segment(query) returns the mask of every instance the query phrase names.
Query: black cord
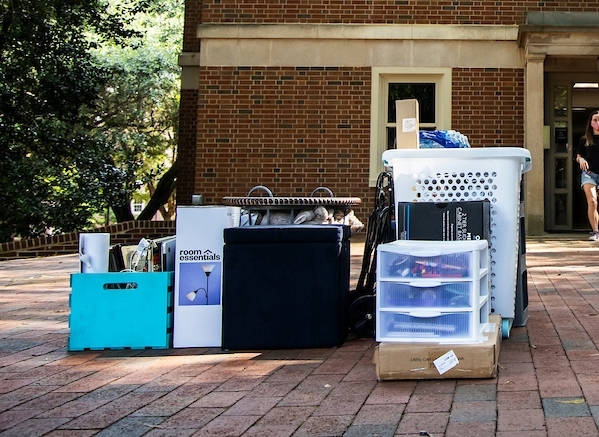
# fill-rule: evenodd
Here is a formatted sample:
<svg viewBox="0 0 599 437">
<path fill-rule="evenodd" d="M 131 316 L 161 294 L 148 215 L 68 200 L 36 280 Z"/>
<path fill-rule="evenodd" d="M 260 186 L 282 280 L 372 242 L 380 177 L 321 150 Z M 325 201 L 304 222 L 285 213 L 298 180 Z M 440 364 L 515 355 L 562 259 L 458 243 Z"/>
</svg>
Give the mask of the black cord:
<svg viewBox="0 0 599 437">
<path fill-rule="evenodd" d="M 391 226 L 394 209 L 394 201 L 393 180 L 391 172 L 383 172 L 378 176 L 375 190 L 374 207 L 369 216 L 367 225 L 365 245 L 361 271 L 356 290 L 358 296 L 365 294 L 373 294 L 376 280 L 376 249 L 379 244 L 391 241 L 393 239 Z"/>
</svg>

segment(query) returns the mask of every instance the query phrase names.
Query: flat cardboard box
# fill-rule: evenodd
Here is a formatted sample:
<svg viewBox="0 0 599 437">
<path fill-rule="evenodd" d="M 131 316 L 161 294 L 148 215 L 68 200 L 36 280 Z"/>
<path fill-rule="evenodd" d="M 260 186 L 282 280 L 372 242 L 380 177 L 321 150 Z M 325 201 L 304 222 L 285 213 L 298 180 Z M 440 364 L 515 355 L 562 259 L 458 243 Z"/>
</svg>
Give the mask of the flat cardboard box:
<svg viewBox="0 0 599 437">
<path fill-rule="evenodd" d="M 415 149 L 419 148 L 419 119 L 418 115 L 419 111 L 418 101 L 415 99 L 406 99 L 402 100 L 396 100 L 396 149 Z"/>
<path fill-rule="evenodd" d="M 401 240 L 424 240 L 447 241 L 470 240 L 490 240 L 490 203 L 487 199 L 480 201 L 469 201 L 438 203 L 426 202 L 398 202 L 397 207 L 397 237 Z"/>
<path fill-rule="evenodd" d="M 493 315 L 490 318 L 490 322 L 481 342 L 453 344 L 407 343 L 380 343 L 375 349 L 372 361 L 376 366 L 376 376 L 380 380 L 431 379 L 478 378 L 493 378 L 497 376 L 498 361 L 501 339 L 501 317 Z M 441 373 L 434 361 L 452 351 L 457 359 L 457 364 Z"/>
</svg>

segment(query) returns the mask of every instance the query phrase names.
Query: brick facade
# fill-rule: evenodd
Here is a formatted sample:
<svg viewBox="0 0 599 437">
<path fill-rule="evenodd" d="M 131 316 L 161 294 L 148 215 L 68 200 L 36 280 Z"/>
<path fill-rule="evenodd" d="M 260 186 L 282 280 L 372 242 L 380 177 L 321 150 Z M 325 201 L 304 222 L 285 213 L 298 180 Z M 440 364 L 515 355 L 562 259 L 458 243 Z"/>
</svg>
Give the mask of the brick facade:
<svg viewBox="0 0 599 437">
<path fill-rule="evenodd" d="M 318 185 L 325 185 L 340 197 L 363 195 L 364 183 L 368 175 L 370 107 L 370 68 L 243 68 L 224 67 L 220 68 L 201 68 L 198 108 L 198 128 L 199 146 L 197 152 L 196 187 L 201 187 L 206 203 L 218 203 L 226 195 L 245 195 L 254 185 L 265 185 L 278 196 L 308 196 Z"/>
<path fill-rule="evenodd" d="M 342 47 L 344 29 L 358 36 L 349 41 L 358 47 L 360 26 L 305 27 L 297 39 L 283 27 L 268 27 L 270 33 L 255 32 L 260 27 L 248 26 L 236 38 L 233 25 L 201 28 L 206 42 L 205 65 L 199 65 L 197 106 L 188 105 L 189 116 L 197 109 L 197 137 L 192 157 L 192 137 L 181 140 L 179 151 L 193 168 L 179 176 L 178 205 L 189 204 L 191 192 L 202 193 L 207 204 L 219 203 L 226 195 L 244 196 L 255 185 L 266 185 L 278 196 L 306 196 L 317 186 L 327 186 L 338 196 L 361 197 L 363 202 L 355 214 L 365 221 L 373 204 L 371 149 L 381 147 L 371 143 L 371 83 L 371 67 L 413 67 L 416 75 L 418 67 L 448 67 L 452 69 L 451 128 L 465 134 L 473 146 L 525 146 L 525 121 L 536 128 L 527 130 L 527 142 L 536 148 L 540 145 L 538 123 L 529 104 L 525 113 L 525 73 L 528 36 L 540 29 L 538 13 L 556 13 L 554 19 L 568 12 L 581 13 L 572 21 L 551 23 L 549 28 L 571 25 L 588 13 L 597 15 L 597 5 L 592 2 L 569 0 L 530 0 L 508 1 L 486 0 L 243 0 L 187 0 L 184 51 L 200 52 L 200 41 L 194 33 L 200 24 L 365 24 L 415 25 L 398 27 L 398 36 L 389 35 L 389 50 L 402 50 L 396 61 L 385 50 L 386 32 L 394 28 L 383 26 L 365 27 L 364 58 L 336 53 L 335 59 L 295 61 L 284 49 L 287 40 L 304 57 L 312 37 L 321 54 L 334 47 Z M 562 39 L 572 31 L 567 29 L 552 38 L 558 46 L 551 56 L 567 58 L 572 50 Z M 543 229 L 544 204 L 540 200 L 538 205 L 528 209 L 536 233 Z M 588 34 L 594 30 L 587 22 L 581 32 L 578 55 L 591 54 Z M 434 55 L 435 27 L 454 26 L 439 33 L 439 50 L 454 49 Z M 535 186 L 543 186 L 543 169 L 535 166 L 534 173 Z M 240 47 L 257 48 L 256 59 L 244 52 L 235 52 Z M 424 45 L 431 59 L 421 59 L 417 50 Z M 542 163 L 542 152 L 534 149 L 534 162 Z M 542 188 L 537 188 L 531 198 L 542 199 Z M 476 38 L 477 26 L 484 29 L 485 38 Z M 182 125 L 193 128 L 193 121 L 181 119 Z M 539 51 L 544 39 L 532 42 Z M 535 101 L 535 114 L 544 110 Z M 492 57 L 495 47 L 503 56 Z M 519 25 L 518 40 L 512 33 Z"/>
<path fill-rule="evenodd" d="M 183 52 L 196 52 L 200 50 L 200 42 L 196 36 L 196 29 L 198 24 L 202 22 L 203 0 L 198 0 L 192 1 L 186 0 L 185 3 L 184 29 L 183 42 Z"/>
<path fill-rule="evenodd" d="M 341 197 L 360 197 L 363 205 L 355 208 L 357 217 L 365 221 L 373 204 L 373 189 L 368 185 L 369 169 L 371 85 L 370 68 L 308 68 L 296 67 L 282 68 L 230 67 L 212 68 L 202 67 L 198 103 L 198 139 L 195 186 L 208 204 L 219 203 L 223 196 L 244 196 L 253 186 L 266 185 L 276 196 L 307 196 L 318 186 L 325 186 Z M 452 104 L 453 128 L 468 136 L 473 146 L 522 146 L 524 142 L 523 120 L 523 71 L 516 69 L 473 69 L 454 69 Z"/>
<path fill-rule="evenodd" d="M 240 2 L 236 0 L 210 0 L 191 2 L 186 3 L 202 4 L 202 14 L 201 18 L 203 23 L 350 23 L 354 24 L 373 23 L 398 24 L 476 24 L 483 25 L 524 24 L 527 12 L 539 11 L 548 12 L 597 12 L 597 3 L 585 1 L 525 0 L 516 1 L 478 0 L 354 0 L 291 0 L 281 1 L 247 0 Z"/>
<path fill-rule="evenodd" d="M 178 143 L 177 174 L 177 200 L 178 204 L 191 204 L 191 197 L 195 190 L 194 183 L 196 169 L 195 164 L 197 141 L 197 108 L 198 92 L 194 89 L 182 89 L 180 95 L 180 101 Z"/>
<path fill-rule="evenodd" d="M 471 146 L 501 146 L 524 147 L 524 127 L 522 122 L 524 118 L 524 71 L 520 69 L 468 68 L 454 68 L 452 72 L 452 128 L 468 136 Z"/>
</svg>

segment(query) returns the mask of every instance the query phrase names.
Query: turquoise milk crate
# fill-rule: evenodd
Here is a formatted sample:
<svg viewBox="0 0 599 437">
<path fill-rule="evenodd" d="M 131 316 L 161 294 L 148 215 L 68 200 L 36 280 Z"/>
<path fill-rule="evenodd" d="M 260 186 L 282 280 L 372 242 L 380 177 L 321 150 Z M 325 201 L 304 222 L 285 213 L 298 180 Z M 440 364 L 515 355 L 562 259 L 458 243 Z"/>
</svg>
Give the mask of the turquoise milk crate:
<svg viewBox="0 0 599 437">
<path fill-rule="evenodd" d="M 153 272 L 151 273 L 80 273 L 71 275 L 71 292 L 69 302 L 71 313 L 69 317 L 70 334 L 68 344 L 68 350 L 73 351 L 81 350 L 122 349 L 126 348 L 137 349 L 154 348 L 159 349 L 171 347 L 173 319 L 173 294 L 174 272 Z"/>
</svg>

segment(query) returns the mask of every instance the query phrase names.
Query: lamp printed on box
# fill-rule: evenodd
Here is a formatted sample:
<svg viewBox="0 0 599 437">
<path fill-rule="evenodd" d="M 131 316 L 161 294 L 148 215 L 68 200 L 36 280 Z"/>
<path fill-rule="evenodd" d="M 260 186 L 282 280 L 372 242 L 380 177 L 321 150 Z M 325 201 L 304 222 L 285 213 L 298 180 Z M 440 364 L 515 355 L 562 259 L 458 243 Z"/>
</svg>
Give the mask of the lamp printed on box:
<svg viewBox="0 0 599 437">
<path fill-rule="evenodd" d="M 190 263 L 181 263 L 180 268 L 179 305 L 185 306 L 196 305 L 221 305 L 221 263 L 209 262 L 192 262 Z"/>
</svg>

